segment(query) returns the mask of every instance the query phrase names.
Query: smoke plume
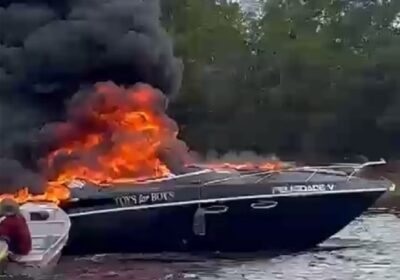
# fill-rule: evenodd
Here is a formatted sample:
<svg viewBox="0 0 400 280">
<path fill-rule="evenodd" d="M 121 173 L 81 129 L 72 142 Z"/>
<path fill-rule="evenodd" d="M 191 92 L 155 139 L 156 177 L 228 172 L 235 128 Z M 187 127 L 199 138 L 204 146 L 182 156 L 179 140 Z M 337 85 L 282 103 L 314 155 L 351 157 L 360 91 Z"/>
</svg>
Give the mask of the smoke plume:
<svg viewBox="0 0 400 280">
<path fill-rule="evenodd" d="M 22 167 L 20 163 L 14 160 L 6 159 L 0 159 L 0 184 L 2 193 L 13 193 L 17 190 L 22 188 L 26 186 L 30 186 L 30 192 L 33 194 L 39 194 L 43 192 L 45 184 L 45 182 L 42 177 L 37 174 Z"/>
<path fill-rule="evenodd" d="M 223 154 L 219 154 L 215 151 L 211 150 L 205 155 L 204 162 L 213 163 L 225 163 L 227 162 L 235 164 L 241 164 L 251 162 L 257 164 L 273 161 L 277 161 L 279 160 L 277 156 L 273 154 L 269 155 L 260 155 L 252 151 L 240 151 L 242 152 L 233 151 Z"/>
<path fill-rule="evenodd" d="M 71 116 L 71 112 L 66 112 L 65 105 L 74 93 L 84 91 L 100 81 L 111 81 L 122 86 L 129 86 L 140 82 L 152 85 L 170 97 L 177 93 L 181 84 L 182 66 L 181 61 L 174 57 L 172 43 L 160 24 L 160 9 L 158 0 L 2 0 L 0 4 L 0 133 L 1 140 L 0 147 L 1 169 L 0 193 L 10 192 L 11 183 L 4 190 L 2 182 L 11 182 L 9 178 L 15 170 L 23 178 L 32 178 L 30 169 L 41 170 L 37 165 L 37 160 L 43 153 L 43 148 L 48 149 L 58 141 L 53 137 L 60 137 L 63 143 L 68 138 L 74 138 L 74 125 L 63 124 L 65 135 L 60 136 L 60 125 L 46 125 L 39 133 L 35 130 L 50 122 L 59 121 Z M 37 184 L 26 180 L 25 186 L 37 190 Z M 57 134 L 52 133 L 54 126 L 57 126 Z M 4 172 L 10 172 L 4 177 Z M 75 99 L 82 94 L 77 94 Z"/>
</svg>

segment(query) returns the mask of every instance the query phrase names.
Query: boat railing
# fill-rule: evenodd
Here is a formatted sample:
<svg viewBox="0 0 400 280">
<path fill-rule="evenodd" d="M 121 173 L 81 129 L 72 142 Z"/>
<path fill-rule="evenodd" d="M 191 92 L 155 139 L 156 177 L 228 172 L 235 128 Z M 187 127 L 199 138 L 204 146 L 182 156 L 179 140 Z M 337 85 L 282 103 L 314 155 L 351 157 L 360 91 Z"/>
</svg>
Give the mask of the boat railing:
<svg viewBox="0 0 400 280">
<path fill-rule="evenodd" d="M 373 161 L 367 162 L 360 164 L 338 164 L 323 166 L 311 166 L 297 167 L 292 169 L 292 170 L 299 171 L 312 171 L 312 173 L 306 180 L 306 182 L 310 181 L 315 175 L 319 173 L 332 174 L 347 176 L 347 181 L 351 180 L 354 176 L 356 174 L 363 169 L 367 167 L 373 166 L 382 165 L 386 164 L 386 160 L 382 159 L 378 161 Z M 351 169 L 351 172 L 339 171 L 338 170 L 341 169 Z"/>
<path fill-rule="evenodd" d="M 258 171 L 254 171 L 247 173 L 241 174 L 239 178 L 246 178 L 258 176 L 262 176 L 255 183 L 259 183 L 272 176 L 281 172 L 291 172 L 302 171 L 311 172 L 311 174 L 307 177 L 306 182 L 310 181 L 316 174 L 328 174 L 346 176 L 347 181 L 351 180 L 359 171 L 367 167 L 372 166 L 382 165 L 386 164 L 386 160 L 382 159 L 378 161 L 373 161 L 367 162 L 360 164 L 335 164 L 331 165 L 311 166 L 307 166 L 291 167 L 279 169 L 268 170 Z M 229 177 L 206 182 L 205 185 L 210 185 L 223 182 L 233 180 L 238 178 L 236 177 Z M 341 171 L 340 169 L 350 169 L 350 172 Z"/>
</svg>

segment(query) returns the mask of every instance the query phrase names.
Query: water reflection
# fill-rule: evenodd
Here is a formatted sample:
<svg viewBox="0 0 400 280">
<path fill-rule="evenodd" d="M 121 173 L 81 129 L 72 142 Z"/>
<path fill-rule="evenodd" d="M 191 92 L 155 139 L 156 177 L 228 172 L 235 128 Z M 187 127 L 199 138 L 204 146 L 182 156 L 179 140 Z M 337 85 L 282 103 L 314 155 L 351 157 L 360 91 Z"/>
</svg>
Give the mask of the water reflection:
<svg viewBox="0 0 400 280">
<path fill-rule="evenodd" d="M 54 279 L 98 279 L 173 280 L 181 279 L 222 280 L 244 280 L 274 279 L 291 280 L 295 279 L 314 280 L 351 280 L 355 279 L 366 280 L 399 280 L 400 271 L 400 219 L 394 215 L 383 214 L 364 217 L 354 222 L 341 232 L 318 248 L 312 251 L 289 255 L 283 255 L 272 257 L 265 253 L 242 255 L 216 255 L 209 257 L 190 255 L 131 255 L 99 256 L 83 258 L 65 258 L 59 266 L 57 274 Z"/>
</svg>

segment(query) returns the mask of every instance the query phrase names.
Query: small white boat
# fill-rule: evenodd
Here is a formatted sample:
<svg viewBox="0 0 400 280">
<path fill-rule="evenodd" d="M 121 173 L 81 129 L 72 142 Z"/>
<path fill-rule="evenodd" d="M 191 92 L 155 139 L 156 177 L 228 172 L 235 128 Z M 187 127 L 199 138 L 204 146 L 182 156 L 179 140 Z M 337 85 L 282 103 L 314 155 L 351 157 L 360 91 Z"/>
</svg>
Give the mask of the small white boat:
<svg viewBox="0 0 400 280">
<path fill-rule="evenodd" d="M 22 256 L 15 255 L 9 256 L 12 260 L 3 264 L 3 273 L 7 275 L 24 275 L 33 276 L 49 272 L 53 269 L 60 259 L 62 251 L 68 240 L 71 223 L 69 217 L 63 210 L 53 203 L 29 203 L 22 205 L 20 209 L 28 224 L 32 238 L 32 250 L 28 255 Z M 0 256 L 3 256 L 8 249 L 6 243 L 1 242 L 0 251 Z"/>
</svg>

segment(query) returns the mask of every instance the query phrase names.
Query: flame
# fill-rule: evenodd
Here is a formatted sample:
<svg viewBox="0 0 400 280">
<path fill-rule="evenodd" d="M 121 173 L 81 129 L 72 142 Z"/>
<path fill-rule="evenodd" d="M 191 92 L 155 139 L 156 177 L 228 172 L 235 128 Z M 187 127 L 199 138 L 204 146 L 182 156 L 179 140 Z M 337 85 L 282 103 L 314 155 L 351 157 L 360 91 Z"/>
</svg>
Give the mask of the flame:
<svg viewBox="0 0 400 280">
<path fill-rule="evenodd" d="M 269 171 L 280 170 L 286 167 L 286 164 L 282 162 L 271 162 L 255 163 L 251 162 L 239 163 L 231 163 L 225 162 L 223 163 L 213 163 L 207 164 L 205 165 L 209 168 L 218 170 L 219 169 L 233 169 L 239 171 Z"/>
<path fill-rule="evenodd" d="M 21 203 L 29 201 L 51 201 L 57 203 L 70 198 L 70 192 L 65 183 L 78 178 L 106 186 L 110 182 L 124 178 L 129 178 L 132 182 L 146 178 L 157 178 L 170 175 L 170 169 L 157 157 L 162 143 L 176 141 L 177 131 L 168 124 L 174 123 L 165 113 L 163 104 L 165 97 L 150 86 L 144 85 L 127 89 L 121 88 L 111 83 L 96 84 L 96 89 L 84 103 L 72 108 L 72 115 L 78 119 L 83 117 L 86 122 L 91 124 L 83 128 L 74 119 L 54 127 L 57 140 L 65 134 L 65 128 L 72 127 L 79 132 L 77 136 L 70 139 L 54 150 L 45 158 L 44 169 L 52 178 L 46 187 L 44 194 L 36 196 L 29 194 L 28 189 L 24 188 L 14 195 L 1 195 L 0 200 L 6 197 L 12 198 Z"/>
<path fill-rule="evenodd" d="M 165 113 L 167 103 L 165 97 L 160 92 L 149 86 L 143 84 L 126 89 L 111 83 L 99 83 L 89 95 L 82 99 L 78 98 L 78 103 L 69 108 L 69 117 L 66 122 L 51 125 L 47 127 L 55 146 L 39 164 L 43 171 L 43 176 L 49 179 L 43 195 L 34 195 L 30 194 L 27 187 L 23 188 L 15 194 L 0 195 L 0 200 L 4 198 L 12 198 L 21 204 L 30 201 L 47 201 L 58 203 L 70 199 L 69 182 L 77 179 L 95 183 L 102 187 L 112 186 L 112 183 L 127 181 L 132 183 L 155 178 L 166 177 L 171 175 L 169 168 L 161 158 L 163 151 L 175 157 L 180 156 L 178 133 L 176 124 Z M 228 163 L 207 165 L 208 168 L 221 169 L 234 169 L 242 171 L 263 170 L 278 170 L 285 166 L 280 162 L 269 162 L 258 164 L 249 162 L 241 164 Z M 184 158 L 183 164 L 188 164 Z"/>
<path fill-rule="evenodd" d="M 61 201 L 68 200 L 70 196 L 70 191 L 67 187 L 60 185 L 56 182 L 49 182 L 46 188 L 46 193 L 39 195 L 33 195 L 29 193 L 28 188 L 23 188 L 15 194 L 4 194 L 0 196 L 0 201 L 6 198 L 14 199 L 17 203 L 22 204 L 28 202 L 52 202 L 58 205 Z"/>
<path fill-rule="evenodd" d="M 166 115 L 157 116 L 151 109 L 157 105 L 152 105 L 154 92 L 152 88 L 147 87 L 137 90 L 127 90 L 126 94 L 130 102 L 123 104 L 119 102 L 117 108 L 108 112 L 96 112 L 92 115 L 98 123 L 105 125 L 107 132 L 111 131 L 111 137 L 102 131 L 88 135 L 66 146 L 52 152 L 48 158 L 48 167 L 54 166 L 54 160 L 60 155 L 72 156 L 76 154 L 83 158 L 90 158 L 91 165 L 83 160 L 68 162 L 58 175 L 55 181 L 60 182 L 69 181 L 79 177 L 96 183 L 107 182 L 124 177 L 140 177 L 144 176 L 153 177 L 167 176 L 169 172 L 168 168 L 160 160 L 157 155 L 159 146 L 166 138 L 171 137 L 163 126 L 163 119 Z M 113 91 L 106 83 L 98 87 L 98 92 L 106 97 L 114 98 Z M 102 145 L 112 145 L 102 152 Z M 142 107 L 139 111 L 132 107 Z"/>
</svg>

